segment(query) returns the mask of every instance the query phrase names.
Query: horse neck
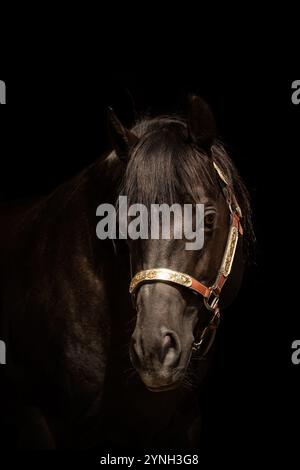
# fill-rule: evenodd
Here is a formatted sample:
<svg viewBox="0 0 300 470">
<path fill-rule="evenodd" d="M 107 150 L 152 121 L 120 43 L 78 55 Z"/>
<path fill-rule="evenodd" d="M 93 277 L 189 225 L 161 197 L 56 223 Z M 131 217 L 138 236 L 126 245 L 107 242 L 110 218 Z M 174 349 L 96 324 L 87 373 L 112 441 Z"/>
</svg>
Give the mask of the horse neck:
<svg viewBox="0 0 300 470">
<path fill-rule="evenodd" d="M 94 202 L 98 205 L 102 203 L 115 203 L 116 195 L 118 186 L 119 186 L 122 175 L 125 169 L 123 163 L 116 157 L 114 153 L 110 153 L 109 155 L 96 162 L 79 175 L 79 179 L 82 178 L 83 182 L 82 186 L 86 195 Z"/>
<path fill-rule="evenodd" d="M 51 210 L 58 215 L 59 220 L 59 213 L 65 221 L 65 225 L 67 230 L 69 225 L 73 229 L 82 234 L 80 241 L 82 243 L 84 236 L 89 235 L 89 242 L 92 241 L 98 251 L 105 248 L 104 244 L 96 238 L 96 211 L 98 206 L 103 203 L 109 203 L 115 205 L 117 196 L 117 192 L 124 169 L 124 165 L 120 161 L 113 153 L 97 161 L 74 178 L 68 182 L 52 194 L 49 199 Z"/>
<path fill-rule="evenodd" d="M 78 252 L 88 255 L 88 246 L 91 257 L 93 255 L 92 251 L 105 251 L 105 246 L 96 237 L 96 210 L 99 204 L 106 202 L 114 203 L 119 180 L 122 174 L 122 163 L 111 154 L 95 163 L 67 182 L 61 185 L 48 196 L 36 201 L 17 214 L 15 234 L 11 242 L 13 252 L 15 252 L 14 246 L 24 253 L 31 249 L 30 247 L 38 247 L 41 252 L 51 246 L 55 246 L 65 243 L 65 251 Z"/>
</svg>

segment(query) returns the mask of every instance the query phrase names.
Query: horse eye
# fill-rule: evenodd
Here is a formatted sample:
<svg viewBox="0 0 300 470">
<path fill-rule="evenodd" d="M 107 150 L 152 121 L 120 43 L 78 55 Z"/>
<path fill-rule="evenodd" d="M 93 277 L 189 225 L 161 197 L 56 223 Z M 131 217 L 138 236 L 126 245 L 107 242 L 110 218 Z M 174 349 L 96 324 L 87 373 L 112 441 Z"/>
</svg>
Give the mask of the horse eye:
<svg viewBox="0 0 300 470">
<path fill-rule="evenodd" d="M 206 227 L 210 228 L 214 225 L 215 219 L 215 213 L 211 213 L 213 212 L 206 214 L 204 218 L 204 222 Z"/>
</svg>

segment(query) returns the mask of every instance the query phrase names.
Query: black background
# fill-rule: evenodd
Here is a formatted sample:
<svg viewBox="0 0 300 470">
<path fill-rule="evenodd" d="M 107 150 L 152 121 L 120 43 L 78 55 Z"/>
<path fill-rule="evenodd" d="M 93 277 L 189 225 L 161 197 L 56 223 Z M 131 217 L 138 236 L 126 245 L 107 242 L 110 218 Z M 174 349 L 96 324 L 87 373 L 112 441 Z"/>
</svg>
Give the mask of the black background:
<svg viewBox="0 0 300 470">
<path fill-rule="evenodd" d="M 233 306 L 226 312 L 219 332 L 217 349 L 208 387 L 204 397 L 204 426 L 208 457 L 212 461 L 221 457 L 223 464 L 238 462 L 242 467 L 251 458 L 269 463 L 283 457 L 286 463 L 295 452 L 300 439 L 299 382 L 300 367 L 291 364 L 291 343 L 300 337 L 299 314 L 297 310 L 298 282 L 296 253 L 298 238 L 296 201 L 298 193 L 298 175 L 300 106 L 291 103 L 291 83 L 297 76 L 284 79 L 273 73 L 250 67 L 247 71 L 235 63 L 235 68 L 223 66 L 214 71 L 204 65 L 199 56 L 188 58 L 183 54 L 170 58 L 166 51 L 159 63 L 151 53 L 140 57 L 120 47 L 118 60 L 107 61 L 102 54 L 87 58 L 82 50 L 79 59 L 62 54 L 49 62 L 38 55 L 29 61 L 25 57 L 13 68 L 0 67 L 0 78 L 7 83 L 7 106 L 1 106 L 0 151 L 1 158 L 0 181 L 0 197 L 6 200 L 47 193 L 99 157 L 108 146 L 105 118 L 106 107 L 112 105 L 125 124 L 130 125 L 140 112 L 183 112 L 187 93 L 196 91 L 212 105 L 218 124 L 220 136 L 225 143 L 251 194 L 257 240 L 256 257 L 246 276 L 240 295 Z"/>
</svg>

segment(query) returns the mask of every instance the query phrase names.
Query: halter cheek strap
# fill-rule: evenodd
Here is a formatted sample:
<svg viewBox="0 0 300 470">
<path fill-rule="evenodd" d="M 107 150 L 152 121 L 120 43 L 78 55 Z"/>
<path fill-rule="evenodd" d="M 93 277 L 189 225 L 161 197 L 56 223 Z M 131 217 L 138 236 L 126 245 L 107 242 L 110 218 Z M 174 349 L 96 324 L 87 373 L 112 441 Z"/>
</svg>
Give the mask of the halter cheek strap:
<svg viewBox="0 0 300 470">
<path fill-rule="evenodd" d="M 210 332 L 212 334 L 204 355 L 207 353 L 213 341 L 220 317 L 220 311 L 218 305 L 220 295 L 223 287 L 231 271 L 236 251 L 239 236 L 243 236 L 243 230 L 241 222 L 242 213 L 234 195 L 223 173 L 214 161 L 214 167 L 219 177 L 222 190 L 230 211 L 230 223 L 227 241 L 220 268 L 217 274 L 215 281 L 212 286 L 207 286 L 188 274 L 164 268 L 156 268 L 140 271 L 133 277 L 130 283 L 129 290 L 130 294 L 135 295 L 137 290 L 142 284 L 152 282 L 164 282 L 182 286 L 189 289 L 201 295 L 204 299 L 204 303 L 207 309 L 213 312 L 213 316 L 207 327 L 203 330 L 199 341 L 194 343 L 193 349 L 198 350 Z"/>
</svg>

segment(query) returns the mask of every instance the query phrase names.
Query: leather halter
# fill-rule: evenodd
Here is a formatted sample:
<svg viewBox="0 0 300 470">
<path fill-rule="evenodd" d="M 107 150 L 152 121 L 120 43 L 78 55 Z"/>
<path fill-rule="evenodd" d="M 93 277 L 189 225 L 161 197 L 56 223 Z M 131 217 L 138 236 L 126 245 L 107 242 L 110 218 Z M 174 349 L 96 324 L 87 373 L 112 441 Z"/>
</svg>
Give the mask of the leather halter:
<svg viewBox="0 0 300 470">
<path fill-rule="evenodd" d="M 223 173 L 214 161 L 213 165 L 219 177 L 222 191 L 229 207 L 230 215 L 230 223 L 227 241 L 220 268 L 219 269 L 215 281 L 212 286 L 207 286 L 188 274 L 164 268 L 156 268 L 139 271 L 131 280 L 129 288 L 130 294 L 134 296 L 138 287 L 145 283 L 152 282 L 164 282 L 181 286 L 190 289 L 204 298 L 204 304 L 207 309 L 213 313 L 212 318 L 208 325 L 202 332 L 199 341 L 193 343 L 193 350 L 198 351 L 211 331 L 212 335 L 205 350 L 202 355 L 203 358 L 206 355 L 212 344 L 215 336 L 216 328 L 218 327 L 220 318 L 220 310 L 218 305 L 221 292 L 224 285 L 230 274 L 235 255 L 237 245 L 239 237 L 243 235 L 243 229 L 241 223 L 242 213 L 234 195 Z"/>
</svg>

